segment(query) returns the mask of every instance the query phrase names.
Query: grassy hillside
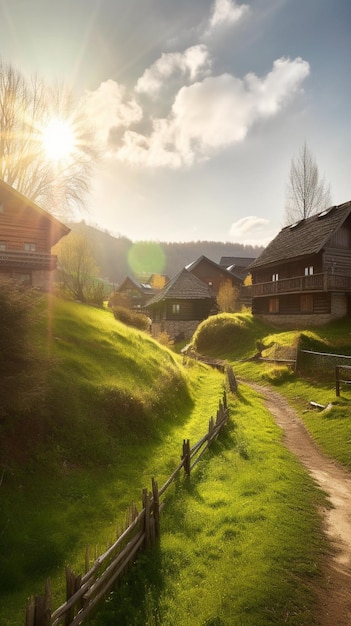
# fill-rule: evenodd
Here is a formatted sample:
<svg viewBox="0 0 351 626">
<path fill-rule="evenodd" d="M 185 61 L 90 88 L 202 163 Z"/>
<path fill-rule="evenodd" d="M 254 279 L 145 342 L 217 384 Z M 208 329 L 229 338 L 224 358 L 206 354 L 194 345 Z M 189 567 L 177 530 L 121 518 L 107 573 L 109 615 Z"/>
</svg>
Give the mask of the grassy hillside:
<svg viewBox="0 0 351 626">
<path fill-rule="evenodd" d="M 148 335 L 129 329 L 116 321 L 110 312 L 56 299 L 37 299 L 29 332 L 33 377 L 23 380 L 23 399 L 0 423 L 1 467 L 0 550 L 0 623 L 4 626 L 22 625 L 26 596 L 41 592 L 47 576 L 53 581 L 53 606 L 57 606 L 63 599 L 65 562 L 69 562 L 77 573 L 84 569 L 84 554 L 87 544 L 99 554 L 115 539 L 116 529 L 124 524 L 125 513 L 132 500 L 139 504 L 142 487 L 149 486 L 153 475 L 161 485 L 178 463 L 183 437 L 195 442 L 206 432 L 209 416 L 214 414 L 223 388 L 223 375 L 196 362 L 184 367 L 179 356 L 154 342 Z M 257 394 L 241 383 L 239 396 L 230 398 L 231 418 L 227 432 L 219 438 L 194 471 L 191 481 L 181 480 L 164 510 L 160 549 L 141 558 L 126 584 L 116 591 L 96 617 L 96 624 L 133 626 L 170 624 L 267 626 L 272 623 L 313 626 L 314 588 L 319 579 L 319 564 L 326 551 L 317 507 L 324 498 L 300 466 L 281 444 L 281 433 Z M 258 323 L 251 315 L 222 315 L 203 323 L 193 341 L 204 349 L 233 363 L 236 373 L 248 377 L 277 379 L 267 365 L 243 360 L 256 352 L 256 341 L 267 342 L 274 329 Z M 277 333 L 276 341 L 289 344 L 293 338 Z M 314 540 L 300 542 L 307 535 Z"/>
<path fill-rule="evenodd" d="M 305 364 L 307 356 L 300 352 L 298 369 L 296 373 L 288 365 L 262 361 L 251 360 L 257 351 L 257 345 L 266 347 L 262 352 L 262 356 L 268 359 L 273 359 L 277 353 L 283 358 L 285 353 L 289 358 L 291 349 L 298 345 L 300 350 L 309 350 L 328 354 L 351 355 L 351 319 L 347 318 L 318 328 L 308 328 L 301 330 L 279 330 L 264 324 L 251 315 L 223 314 L 206 320 L 199 326 L 194 338 L 195 348 L 200 352 L 225 359 L 232 364 L 237 376 L 264 384 L 280 385 L 278 391 L 285 395 L 297 410 L 312 435 L 327 454 L 334 458 L 351 470 L 351 452 L 349 444 L 351 437 L 351 419 L 350 415 L 351 397 L 351 386 L 342 385 L 340 398 L 336 398 L 334 368 L 338 360 L 323 360 Z M 329 408 L 327 411 L 317 411 L 310 402 L 315 402 Z"/>
<path fill-rule="evenodd" d="M 160 479 L 168 477 L 171 463 L 178 463 L 183 433 L 191 428 L 201 436 L 206 429 L 208 417 L 216 408 L 222 391 L 222 379 L 217 373 L 198 367 L 185 371 L 178 356 L 154 342 L 150 337 L 118 323 L 110 312 L 54 298 L 36 298 L 29 339 L 36 353 L 35 364 L 36 394 L 31 387 L 24 388 L 26 401 L 3 418 L 0 425 L 1 489 L 0 530 L 0 624 L 21 624 L 26 597 L 42 591 L 45 578 L 50 575 L 54 582 L 54 601 L 62 597 L 64 563 L 68 562 L 79 570 L 83 568 L 85 546 L 98 544 L 98 554 L 115 536 L 116 528 L 124 523 L 125 514 L 132 500 L 139 502 L 142 488 L 148 485 L 153 474 Z M 178 429 L 178 438 L 171 436 Z"/>
</svg>

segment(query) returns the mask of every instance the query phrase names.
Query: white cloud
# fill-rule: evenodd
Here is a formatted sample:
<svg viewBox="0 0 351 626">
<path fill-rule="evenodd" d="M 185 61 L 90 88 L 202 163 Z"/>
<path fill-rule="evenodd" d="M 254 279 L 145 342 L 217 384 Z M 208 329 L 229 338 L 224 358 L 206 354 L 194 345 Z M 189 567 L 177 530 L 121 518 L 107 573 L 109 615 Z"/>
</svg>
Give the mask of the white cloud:
<svg viewBox="0 0 351 626">
<path fill-rule="evenodd" d="M 302 81 L 309 75 L 310 68 L 308 63 L 299 57 L 292 61 L 288 58 L 280 58 L 274 62 L 272 71 L 268 73 L 264 80 L 260 79 L 255 75 L 250 73 L 245 78 L 248 90 L 256 104 L 255 108 L 258 116 L 268 116 L 276 114 L 280 109 L 289 96 L 289 99 L 300 87 Z"/>
<path fill-rule="evenodd" d="M 183 52 L 164 53 L 150 68 L 146 69 L 142 76 L 138 80 L 135 89 L 136 93 L 142 93 L 147 94 L 151 97 L 157 96 L 165 83 L 171 77 L 176 75 L 188 78 L 191 82 L 205 75 L 207 75 L 211 64 L 208 51 L 206 46 L 202 44 L 190 47 Z"/>
<path fill-rule="evenodd" d="M 229 235 L 232 241 L 239 243 L 243 243 L 250 245 L 266 246 L 276 234 L 270 226 L 270 223 L 268 219 L 250 215 L 240 219 L 232 224 L 229 231 Z"/>
<path fill-rule="evenodd" d="M 255 216 L 247 216 L 233 223 L 230 229 L 230 233 L 232 236 L 235 235 L 241 236 L 250 232 L 256 231 L 262 231 L 264 227 L 269 224 L 269 220 Z"/>
<path fill-rule="evenodd" d="M 190 165 L 196 161 L 206 159 L 219 150 L 242 141 L 256 121 L 275 115 L 286 105 L 299 88 L 309 72 L 309 64 L 298 57 L 296 60 L 282 59 L 275 61 L 272 71 L 261 79 L 252 73 L 241 79 L 228 74 L 208 78 L 180 89 L 175 99 L 170 113 L 167 118 L 154 120 L 151 134 L 147 138 L 136 133 L 129 132 L 124 135 L 124 144 L 117 154 L 122 160 L 145 165 L 155 166 L 178 167 L 182 165 Z"/>
<path fill-rule="evenodd" d="M 195 162 L 207 159 L 220 150 L 243 141 L 256 122 L 278 114 L 294 96 L 309 73 L 309 64 L 301 58 L 293 60 L 282 58 L 275 61 L 271 71 L 265 76 L 259 77 L 251 73 L 241 79 L 229 74 L 208 76 L 189 85 L 181 87 L 173 100 L 173 104 L 165 117 L 157 117 L 158 102 L 154 103 L 154 117 L 146 115 L 133 95 L 127 93 L 126 88 L 112 80 L 102 83 L 95 92 L 86 92 L 81 104 L 85 114 L 93 122 L 98 143 L 106 154 L 123 162 L 146 167 L 162 167 L 177 168 L 183 166 L 190 166 Z M 158 81 L 167 76 L 175 67 L 179 68 L 192 79 L 205 68 L 208 61 L 206 46 L 194 46 L 178 57 L 164 55 L 166 64 L 158 66 Z M 142 131 L 133 126 L 142 120 L 150 131 Z M 153 89 L 151 80 L 149 90 Z"/>
<path fill-rule="evenodd" d="M 132 124 L 140 121 L 143 117 L 143 110 L 133 97 L 129 97 L 124 86 L 117 83 L 111 79 L 101 84 L 95 91 L 86 91 L 80 102 L 79 107 L 87 119 L 91 120 L 94 128 L 95 137 L 100 147 L 105 148 L 108 143 L 110 133 L 113 129 L 120 128 L 127 128 Z"/>
<path fill-rule="evenodd" d="M 244 4 L 238 6 L 235 1 L 229 0 L 215 0 L 215 2 L 212 9 L 212 13 L 209 24 L 209 28 L 212 29 L 220 26 L 233 24 L 239 21 L 243 16 L 247 14 L 250 10 L 249 6 Z"/>
</svg>

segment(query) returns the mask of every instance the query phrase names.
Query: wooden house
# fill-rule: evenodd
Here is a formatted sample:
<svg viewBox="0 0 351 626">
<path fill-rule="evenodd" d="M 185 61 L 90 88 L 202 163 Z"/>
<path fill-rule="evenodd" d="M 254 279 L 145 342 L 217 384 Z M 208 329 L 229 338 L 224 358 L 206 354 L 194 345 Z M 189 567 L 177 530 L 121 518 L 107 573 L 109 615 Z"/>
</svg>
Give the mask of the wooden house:
<svg viewBox="0 0 351 626">
<path fill-rule="evenodd" d="M 149 283 L 140 283 L 130 276 L 127 276 L 111 295 L 109 301 L 109 306 L 117 305 L 121 305 L 133 310 L 140 310 L 155 292 Z"/>
<path fill-rule="evenodd" d="M 152 333 L 154 337 L 165 331 L 172 339 L 190 339 L 200 322 L 207 318 L 216 305 L 216 296 L 211 286 L 207 285 L 188 270 L 184 268 L 147 302 L 145 308 L 152 321 Z"/>
<path fill-rule="evenodd" d="M 253 314 L 265 317 L 270 321 L 295 327 L 307 324 L 314 325 L 320 324 L 349 315 L 351 310 L 351 201 L 328 209 L 283 228 L 262 253 L 251 265 L 252 285 L 246 288 L 251 291 Z"/>
<path fill-rule="evenodd" d="M 237 277 L 244 281 L 246 277 L 250 274 L 249 266 L 255 261 L 255 257 L 231 257 L 225 256 L 220 259 L 219 265 Z"/>
<path fill-rule="evenodd" d="M 0 180 L 0 275 L 20 281 L 21 283 L 46 290 L 50 289 L 53 272 L 56 267 L 57 257 L 51 254 L 51 247 L 70 232 L 69 228 L 2 180 Z"/>
<path fill-rule="evenodd" d="M 205 256 L 203 254 L 195 261 L 186 266 L 187 270 L 207 285 L 211 287 L 215 294 L 217 296 L 221 286 L 228 280 L 232 286 L 239 288 L 243 282 L 242 278 L 231 272 Z"/>
</svg>

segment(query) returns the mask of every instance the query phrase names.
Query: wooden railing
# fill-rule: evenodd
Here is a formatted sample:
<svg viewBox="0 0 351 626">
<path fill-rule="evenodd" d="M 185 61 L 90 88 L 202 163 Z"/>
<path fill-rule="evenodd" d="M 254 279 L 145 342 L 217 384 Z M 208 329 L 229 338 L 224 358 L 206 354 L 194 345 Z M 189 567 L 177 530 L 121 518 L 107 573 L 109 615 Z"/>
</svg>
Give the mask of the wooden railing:
<svg viewBox="0 0 351 626">
<path fill-rule="evenodd" d="M 327 273 L 313 274 L 313 275 L 285 278 L 270 282 L 258 283 L 243 287 L 243 290 L 247 290 L 251 297 L 256 297 L 300 292 L 323 291 L 331 291 L 338 290 L 351 292 L 351 276 Z"/>
<path fill-rule="evenodd" d="M 49 253 L 17 251 L 0 251 L 0 267 L 8 266 L 15 267 L 37 267 L 43 269 L 52 269 L 56 267 L 57 260 L 57 256 L 53 255 Z"/>
<path fill-rule="evenodd" d="M 181 461 L 160 489 L 156 481 L 152 478 L 152 490 L 142 489 L 142 511 L 138 513 L 133 502 L 130 509 L 126 528 L 113 545 L 108 548 L 106 552 L 98 557 L 90 568 L 89 550 L 87 550 L 85 561 L 86 574 L 75 575 L 70 567 L 66 567 L 66 602 L 52 612 L 50 581 L 46 583 L 44 594 L 29 598 L 26 610 L 25 626 L 77 626 L 84 622 L 87 618 L 134 562 L 139 551 L 153 546 L 160 534 L 160 514 L 165 504 L 162 497 L 183 469 L 185 475 L 189 477 L 193 469 L 227 422 L 229 415 L 225 390 L 216 415 L 209 418 L 208 432 L 196 443 L 191 448 L 189 439 L 183 439 Z M 235 376 L 230 366 L 226 372 L 230 390 L 236 387 Z"/>
</svg>

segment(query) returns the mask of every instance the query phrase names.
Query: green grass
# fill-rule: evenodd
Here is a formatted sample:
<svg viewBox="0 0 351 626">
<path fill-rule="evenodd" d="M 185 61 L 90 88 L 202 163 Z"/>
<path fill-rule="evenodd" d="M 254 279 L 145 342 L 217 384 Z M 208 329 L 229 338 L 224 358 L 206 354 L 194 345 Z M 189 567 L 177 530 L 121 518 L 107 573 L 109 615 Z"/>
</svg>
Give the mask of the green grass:
<svg viewBox="0 0 351 626">
<path fill-rule="evenodd" d="M 191 445 L 206 432 L 210 415 L 216 412 L 224 380 L 219 373 L 197 363 L 184 367 L 180 356 L 156 343 L 147 334 L 128 328 L 115 320 L 110 312 L 54 298 L 38 302 L 31 337 L 41 355 L 40 394 L 29 400 L 27 410 L 14 412 L 11 420 L 0 423 L 1 469 L 2 477 L 0 515 L 0 624 L 10 626 L 23 623 L 25 600 L 29 595 L 42 592 L 46 576 L 52 579 L 54 608 L 63 600 L 65 562 L 69 562 L 76 573 L 82 571 L 86 545 L 99 554 L 114 540 L 132 500 L 140 504 L 142 487 L 149 487 L 153 476 L 161 486 L 180 460 L 182 439 L 190 437 Z M 325 553 L 317 507 L 324 498 L 296 461 L 281 444 L 281 435 L 258 395 L 240 383 L 238 399 L 233 401 L 231 422 L 198 466 L 189 481 L 181 480 L 169 495 L 161 520 L 162 534 L 160 549 L 142 555 L 126 584 L 112 594 L 99 623 L 135 626 L 191 626 L 261 626 L 284 623 L 313 626 L 314 596 L 310 592 L 318 578 L 319 564 Z M 277 342 L 288 347 L 298 334 L 281 333 L 247 315 L 222 315 L 204 322 L 195 338 L 202 351 L 232 362 L 236 376 L 276 385 L 295 405 L 318 440 L 349 467 L 349 399 L 343 389 L 341 400 L 328 414 L 316 413 L 309 405 L 310 399 L 327 404 L 334 395 L 333 384 L 296 380 L 288 369 L 246 360 L 256 352 L 256 342 Z M 345 345 L 348 331 L 333 327 L 329 345 Z M 313 335 L 313 341 L 329 341 L 326 328 Z"/>
<path fill-rule="evenodd" d="M 265 626 L 269 624 L 314 625 L 314 599 L 310 586 L 319 580 L 318 562 L 326 548 L 321 539 L 321 524 L 316 508 L 325 500 L 299 464 L 281 444 L 281 433 L 255 392 L 242 385 L 238 399 L 231 407 L 233 417 L 204 460 L 196 467 L 189 481 L 182 481 L 170 497 L 161 519 L 161 541 L 159 550 L 144 556 L 126 584 L 114 591 L 104 608 L 92 621 L 93 626 L 107 626 L 117 623 L 121 626 L 157 625 L 170 626 L 216 626 Z M 130 599 L 127 608 L 123 599 L 127 595 Z"/>
<path fill-rule="evenodd" d="M 39 302 L 32 336 L 41 352 L 45 366 L 42 394 L 26 414 L 17 413 L 1 424 L 0 437 L 2 474 L 0 520 L 0 623 L 11 626 L 22 623 L 26 597 L 42 592 L 46 576 L 53 580 L 53 603 L 55 607 L 63 600 L 64 566 L 68 561 L 77 573 L 83 569 L 85 549 L 88 544 L 99 554 L 115 539 L 117 529 L 124 525 L 127 510 L 132 501 L 140 502 L 142 488 L 150 485 L 152 475 L 161 483 L 179 462 L 183 437 L 199 438 L 206 432 L 209 416 L 217 407 L 223 388 L 223 380 L 219 373 L 198 365 L 185 370 L 180 357 L 160 346 L 147 335 L 128 328 L 117 322 L 110 312 L 56 299 Z"/>
</svg>

